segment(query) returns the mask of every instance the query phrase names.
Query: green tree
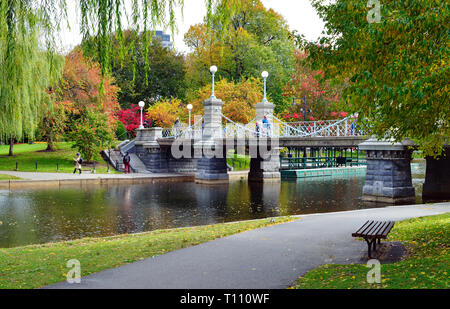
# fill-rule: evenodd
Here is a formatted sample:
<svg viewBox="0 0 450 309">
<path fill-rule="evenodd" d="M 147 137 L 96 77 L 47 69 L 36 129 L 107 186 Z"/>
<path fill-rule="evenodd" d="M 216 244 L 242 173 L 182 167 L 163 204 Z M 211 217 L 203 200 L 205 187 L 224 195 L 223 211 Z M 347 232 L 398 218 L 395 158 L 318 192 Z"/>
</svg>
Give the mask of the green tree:
<svg viewBox="0 0 450 309">
<path fill-rule="evenodd" d="M 118 93 L 118 100 L 122 108 L 128 108 L 139 101 L 154 102 L 163 97 L 176 97 L 184 100 L 186 91 L 184 57 L 180 54 L 177 54 L 174 50 L 162 47 L 161 42 L 157 39 L 152 40 L 148 49 L 147 57 L 145 60 L 145 42 L 143 33 L 138 34 L 134 31 L 124 31 L 125 40 L 124 44 L 126 53 L 123 62 L 118 55 L 111 61 L 111 74 L 115 78 L 116 84 L 120 89 Z M 118 48 L 119 42 L 116 40 L 115 44 Z M 149 71 L 146 71 L 146 64 L 148 65 Z"/>
<path fill-rule="evenodd" d="M 42 26 L 39 16 L 31 8 L 16 1 L 1 1 L 0 6 L 0 65 L 2 72 L 0 79 L 0 140 L 9 140 L 10 146 L 9 155 L 13 156 L 13 145 L 15 139 L 20 139 L 26 136 L 33 139 L 40 120 L 40 116 L 45 106 L 44 102 L 48 100 L 46 88 L 58 78 L 62 64 L 61 58 L 53 56 L 51 52 L 45 52 L 40 49 L 38 28 Z"/>
<path fill-rule="evenodd" d="M 39 125 L 38 132 L 39 136 L 42 140 L 47 142 L 47 147 L 46 151 L 56 151 L 55 142 L 64 135 L 67 125 L 67 121 L 68 119 L 66 111 L 63 104 L 56 104 L 49 98 L 47 101 L 47 106 L 43 116 Z"/>
<path fill-rule="evenodd" d="M 305 46 L 311 53 L 309 58 L 314 66 L 322 67 L 326 64 L 326 76 L 333 76 L 337 78 L 349 78 L 350 82 L 343 94 L 346 103 L 363 119 L 367 119 L 366 129 L 380 138 L 392 138 L 397 141 L 410 137 L 429 155 L 440 155 L 444 143 L 449 141 L 450 133 L 450 108 L 448 95 L 449 65 L 449 2 L 444 0 L 427 0 L 383 1 L 379 13 L 376 7 L 368 8 L 368 2 L 364 0 L 353 1 L 339 0 L 332 3 L 322 0 L 312 0 L 313 5 L 325 22 L 327 35 L 320 39 L 319 43 L 309 43 Z M 381 17 L 378 23 L 376 17 Z"/>
<path fill-rule="evenodd" d="M 88 110 L 79 120 L 74 123 L 71 132 L 67 135 L 74 143 L 72 148 L 77 149 L 85 160 L 88 162 L 99 158 L 99 152 L 111 146 L 114 139 L 114 128 L 108 127 L 108 117 L 101 112 Z"/>
<path fill-rule="evenodd" d="M 263 94 L 261 90 L 263 86 L 260 80 L 255 78 L 250 78 L 250 79 L 237 82 L 231 82 L 223 79 L 216 83 L 215 90 L 215 95 L 219 98 L 224 101 L 224 105 L 222 109 L 223 114 L 235 122 L 246 124 L 254 118 L 256 117 L 256 112 L 255 105 L 263 100 Z M 193 108 L 194 114 L 203 114 L 204 110 L 202 102 L 211 96 L 211 87 L 207 85 L 200 89 L 192 96 L 191 101 Z"/>
</svg>

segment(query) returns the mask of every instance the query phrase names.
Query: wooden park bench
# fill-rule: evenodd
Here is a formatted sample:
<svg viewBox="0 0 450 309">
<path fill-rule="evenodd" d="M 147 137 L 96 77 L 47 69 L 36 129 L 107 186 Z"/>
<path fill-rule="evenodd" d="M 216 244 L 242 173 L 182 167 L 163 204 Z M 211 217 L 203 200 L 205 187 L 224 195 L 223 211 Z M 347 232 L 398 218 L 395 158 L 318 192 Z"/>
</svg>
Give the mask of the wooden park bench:
<svg viewBox="0 0 450 309">
<path fill-rule="evenodd" d="M 381 239 L 385 239 L 391 230 L 395 223 L 394 221 L 375 221 L 371 220 L 365 222 L 355 233 L 351 233 L 353 237 L 361 237 L 365 240 L 368 245 L 368 254 L 370 260 L 371 256 L 372 246 L 374 251 L 376 251 L 376 243 L 380 244 Z"/>
</svg>

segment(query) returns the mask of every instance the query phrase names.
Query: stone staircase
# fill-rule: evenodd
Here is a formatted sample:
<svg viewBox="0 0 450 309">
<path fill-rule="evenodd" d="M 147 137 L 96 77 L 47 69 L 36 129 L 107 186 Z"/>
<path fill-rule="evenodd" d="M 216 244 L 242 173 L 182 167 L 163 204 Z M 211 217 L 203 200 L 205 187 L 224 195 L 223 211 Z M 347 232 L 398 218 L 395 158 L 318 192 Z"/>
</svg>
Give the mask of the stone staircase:
<svg viewBox="0 0 450 309">
<path fill-rule="evenodd" d="M 151 173 L 147 169 L 145 165 L 135 153 L 133 153 L 134 149 L 134 140 L 131 141 L 127 140 L 117 146 L 118 150 L 114 149 L 109 150 L 105 150 L 101 153 L 105 160 L 109 162 L 111 166 L 117 170 L 123 172 L 124 170 L 123 158 L 126 152 L 129 152 L 130 158 L 130 168 L 133 173 Z"/>
</svg>

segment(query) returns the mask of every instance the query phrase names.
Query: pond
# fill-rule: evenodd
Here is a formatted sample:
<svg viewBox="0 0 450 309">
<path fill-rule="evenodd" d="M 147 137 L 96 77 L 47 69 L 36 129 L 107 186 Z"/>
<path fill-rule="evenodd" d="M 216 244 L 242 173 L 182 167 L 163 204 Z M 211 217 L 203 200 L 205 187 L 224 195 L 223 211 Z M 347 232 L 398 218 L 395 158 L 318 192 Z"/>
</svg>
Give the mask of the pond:
<svg viewBox="0 0 450 309">
<path fill-rule="evenodd" d="M 148 231 L 158 229 L 201 225 L 278 216 L 361 209 L 375 206 L 364 204 L 361 199 L 364 176 L 349 176 L 341 178 L 323 177 L 284 181 L 274 184 L 249 183 L 245 181 L 232 181 L 227 185 L 208 186 L 191 183 L 164 183 L 136 185 L 117 185 L 31 190 L 0 191 L 0 247 L 10 247 L 90 237 L 96 237 Z M 417 196 L 417 203 L 421 202 L 421 190 L 425 172 L 425 163 L 412 163 L 412 169 Z"/>
</svg>

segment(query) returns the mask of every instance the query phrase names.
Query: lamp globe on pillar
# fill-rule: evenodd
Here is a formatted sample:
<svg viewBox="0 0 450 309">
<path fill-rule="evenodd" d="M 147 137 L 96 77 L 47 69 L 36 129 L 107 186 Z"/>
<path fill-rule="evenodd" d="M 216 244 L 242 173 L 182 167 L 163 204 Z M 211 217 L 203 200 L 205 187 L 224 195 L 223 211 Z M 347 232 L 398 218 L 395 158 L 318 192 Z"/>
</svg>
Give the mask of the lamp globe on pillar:
<svg viewBox="0 0 450 309">
<path fill-rule="evenodd" d="M 214 87 L 214 80 L 215 74 L 217 71 L 217 66 L 214 65 L 210 67 L 210 71 L 212 75 L 212 93 L 211 98 L 215 98 Z"/>
<path fill-rule="evenodd" d="M 139 129 L 144 129 L 143 122 L 143 109 L 145 105 L 146 104 L 142 101 L 141 100 L 138 104 L 140 108 L 140 124 Z"/>
<path fill-rule="evenodd" d="M 261 75 L 263 77 L 264 83 L 264 95 L 263 102 L 269 102 L 267 101 L 266 92 L 266 82 L 267 78 L 269 75 L 270 74 L 266 71 L 263 71 Z"/>
</svg>

